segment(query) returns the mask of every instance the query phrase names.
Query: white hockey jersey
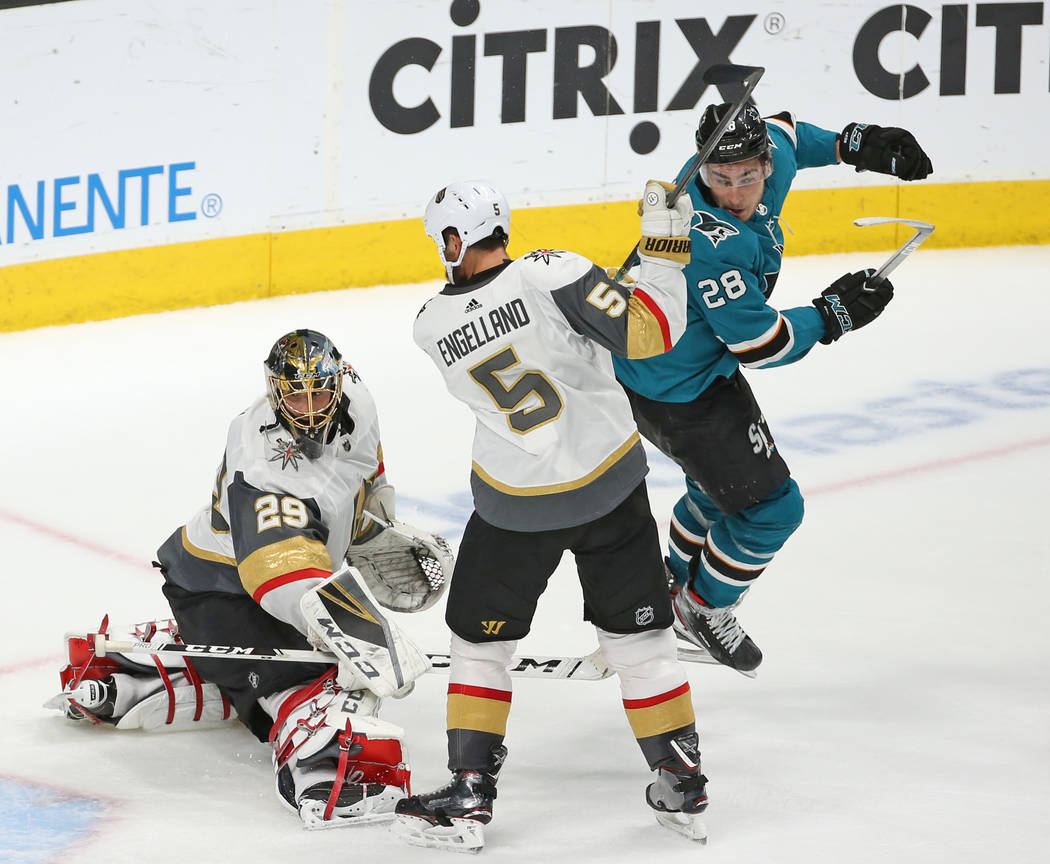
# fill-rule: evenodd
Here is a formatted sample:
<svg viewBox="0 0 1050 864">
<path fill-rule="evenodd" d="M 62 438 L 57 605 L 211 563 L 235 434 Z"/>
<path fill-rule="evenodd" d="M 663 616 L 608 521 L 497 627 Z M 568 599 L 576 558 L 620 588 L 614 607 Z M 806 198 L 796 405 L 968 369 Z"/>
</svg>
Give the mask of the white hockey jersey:
<svg viewBox="0 0 1050 864">
<path fill-rule="evenodd" d="M 422 308 L 416 320 L 413 338 L 438 367 L 451 394 L 471 407 L 476 417 L 471 484 L 477 513 L 492 525 L 512 530 L 537 531 L 580 525 L 610 512 L 637 486 L 647 471 L 646 460 L 626 396 L 614 376 L 610 351 L 629 358 L 651 356 L 669 350 L 685 329 L 686 284 L 679 266 L 643 261 L 634 291 L 616 282 L 588 259 L 568 251 L 537 250 L 458 285 L 449 284 Z"/>
<path fill-rule="evenodd" d="M 349 544 L 372 526 L 361 514 L 368 491 L 386 483 L 377 416 L 373 396 L 350 368 L 344 375 L 341 420 L 338 433 L 316 460 L 305 459 L 290 434 L 278 421 L 266 398 L 260 398 L 231 422 L 210 505 L 198 512 L 164 544 L 158 554 L 169 581 L 188 591 L 248 592 L 267 612 L 306 633 L 306 625 L 299 608 L 299 598 L 340 567 Z"/>
</svg>

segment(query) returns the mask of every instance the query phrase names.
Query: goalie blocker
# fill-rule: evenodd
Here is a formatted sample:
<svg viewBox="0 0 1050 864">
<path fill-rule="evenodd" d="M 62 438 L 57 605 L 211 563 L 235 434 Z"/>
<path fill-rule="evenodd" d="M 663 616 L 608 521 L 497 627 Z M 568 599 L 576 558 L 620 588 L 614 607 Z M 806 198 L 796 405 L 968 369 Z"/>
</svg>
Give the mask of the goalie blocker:
<svg viewBox="0 0 1050 864">
<path fill-rule="evenodd" d="M 411 691 L 414 680 L 429 669 L 429 659 L 397 626 L 380 612 L 376 602 L 364 587 L 355 568 L 347 565 L 318 587 L 305 593 L 299 603 L 309 629 L 308 640 L 315 647 L 330 650 L 338 659 L 338 684 L 347 689 L 367 689 L 379 697 L 392 696 L 399 699 Z"/>
</svg>

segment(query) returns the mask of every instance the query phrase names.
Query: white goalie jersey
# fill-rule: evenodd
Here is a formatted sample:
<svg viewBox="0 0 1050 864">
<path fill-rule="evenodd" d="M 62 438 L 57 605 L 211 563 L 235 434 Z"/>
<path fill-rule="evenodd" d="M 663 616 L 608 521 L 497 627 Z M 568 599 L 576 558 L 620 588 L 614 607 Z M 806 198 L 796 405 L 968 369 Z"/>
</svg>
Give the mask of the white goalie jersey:
<svg viewBox="0 0 1050 864">
<path fill-rule="evenodd" d="M 669 350 L 685 329 L 686 284 L 679 266 L 643 261 L 634 290 L 611 279 L 605 271 L 580 255 L 567 251 L 537 250 L 458 285 L 449 284 L 419 311 L 413 337 L 440 371 L 451 394 L 472 408 L 476 418 L 471 484 L 477 513 L 490 524 L 511 530 L 538 531 L 584 524 L 610 512 L 634 489 L 648 471 L 645 456 L 627 398 L 614 376 L 610 351 L 631 358 L 652 356 Z"/>
<path fill-rule="evenodd" d="M 258 400 L 231 422 L 210 505 L 201 509 L 160 548 L 158 555 L 169 580 L 188 591 L 247 592 L 270 614 L 307 633 L 299 603 L 300 596 L 329 577 L 341 564 L 348 545 L 372 526 L 362 512 L 365 497 L 386 482 L 377 414 L 372 396 L 350 367 L 345 371 L 338 432 L 315 461 L 305 458 L 264 397 Z"/>
</svg>

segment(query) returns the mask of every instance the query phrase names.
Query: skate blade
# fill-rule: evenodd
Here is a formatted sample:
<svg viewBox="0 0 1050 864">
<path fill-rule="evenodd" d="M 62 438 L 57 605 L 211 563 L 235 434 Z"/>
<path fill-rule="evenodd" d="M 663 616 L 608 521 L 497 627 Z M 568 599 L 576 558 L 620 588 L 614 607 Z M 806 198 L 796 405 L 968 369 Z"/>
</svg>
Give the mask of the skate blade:
<svg viewBox="0 0 1050 864">
<path fill-rule="evenodd" d="M 377 795 L 370 796 L 348 807 L 336 807 L 330 819 L 324 819 L 327 802 L 319 800 L 301 801 L 298 812 L 304 828 L 310 830 L 325 830 L 333 828 L 355 827 L 387 823 L 391 823 L 395 816 L 394 809 L 398 801 L 404 797 L 403 791 L 394 787 L 388 787 L 385 791 Z"/>
<path fill-rule="evenodd" d="M 451 819 L 452 826 L 431 825 L 427 820 L 404 814 L 397 816 L 390 829 L 393 834 L 403 841 L 411 845 L 429 848 L 436 848 L 451 852 L 476 854 L 484 847 L 483 825 L 475 820 L 467 819 Z"/>
<path fill-rule="evenodd" d="M 659 824 L 686 837 L 691 840 L 705 846 L 707 842 L 707 834 L 705 824 L 696 816 L 679 812 L 672 812 L 656 811 L 655 815 Z"/>
<path fill-rule="evenodd" d="M 722 666 L 726 665 L 713 658 L 707 650 L 696 645 L 680 634 L 676 634 L 681 642 L 685 642 L 677 647 L 677 656 L 680 661 Z M 738 673 L 752 679 L 757 678 L 757 670 L 746 671 L 734 669 Z M 724 668 L 734 668 L 728 666 Z"/>
</svg>

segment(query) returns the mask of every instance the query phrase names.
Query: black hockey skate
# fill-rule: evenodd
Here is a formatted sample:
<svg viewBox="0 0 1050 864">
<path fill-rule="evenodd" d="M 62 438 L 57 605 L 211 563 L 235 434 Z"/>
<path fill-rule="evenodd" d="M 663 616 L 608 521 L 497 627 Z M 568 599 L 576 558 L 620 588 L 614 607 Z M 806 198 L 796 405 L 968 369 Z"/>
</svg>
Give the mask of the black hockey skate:
<svg viewBox="0 0 1050 864">
<path fill-rule="evenodd" d="M 670 743 L 676 757 L 657 769 L 657 779 L 646 788 L 646 801 L 656 812 L 657 822 L 702 844 L 706 843 L 706 829 L 697 816 L 706 810 L 708 803 L 706 788 L 707 779 L 701 772 L 697 732 L 691 732 L 679 736 Z"/>
<path fill-rule="evenodd" d="M 508 751 L 501 744 L 492 750 L 486 770 L 459 770 L 454 773 L 449 783 L 433 792 L 409 797 L 399 802 L 396 807 L 395 833 L 409 844 L 427 847 L 444 848 L 453 851 L 476 852 L 484 846 L 483 826 L 491 821 L 498 774 Z"/>
<path fill-rule="evenodd" d="M 754 677 L 754 671 L 762 662 L 762 652 L 739 624 L 732 611 L 736 604 L 728 607 L 713 607 L 707 604 L 689 587 L 684 587 L 674 596 L 672 605 L 675 613 L 674 630 L 679 638 L 703 649 L 717 661 L 750 677 Z"/>
</svg>

